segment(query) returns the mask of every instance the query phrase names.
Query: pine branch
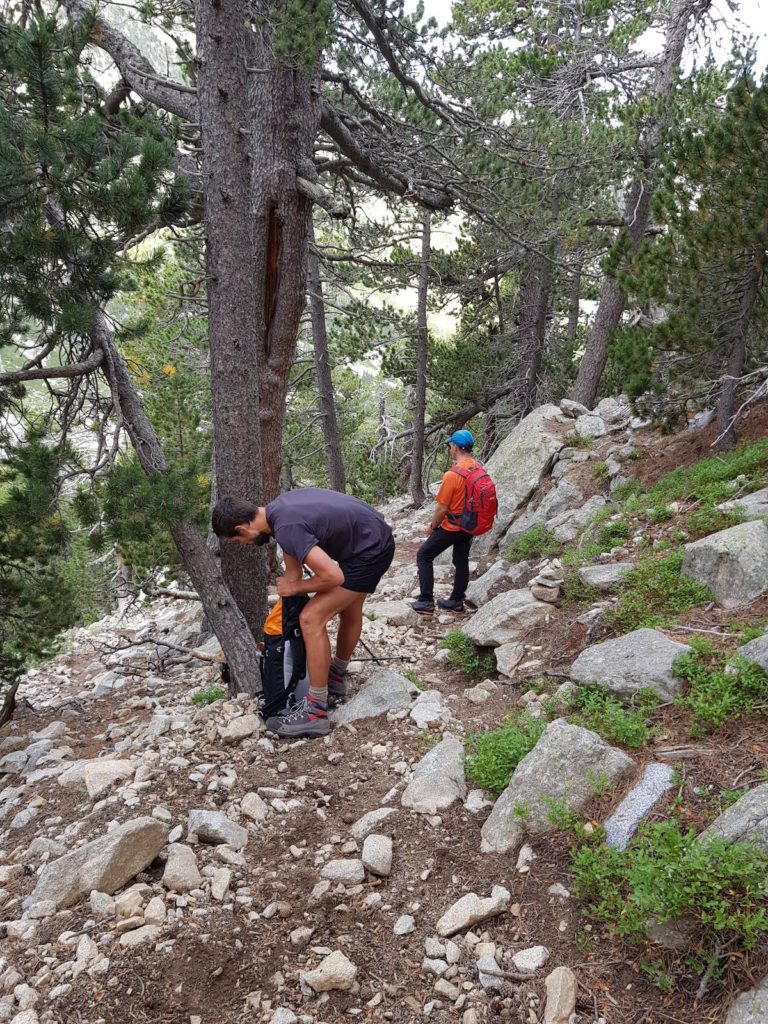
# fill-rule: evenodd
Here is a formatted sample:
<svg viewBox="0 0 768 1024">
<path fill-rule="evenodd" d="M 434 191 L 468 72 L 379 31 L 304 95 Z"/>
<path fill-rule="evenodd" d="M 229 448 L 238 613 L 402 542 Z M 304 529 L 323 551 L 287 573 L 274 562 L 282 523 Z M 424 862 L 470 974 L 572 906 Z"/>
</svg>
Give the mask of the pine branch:
<svg viewBox="0 0 768 1024">
<path fill-rule="evenodd" d="M 104 357 L 102 350 L 96 350 L 85 360 L 81 362 L 57 367 L 42 367 L 26 369 L 4 373 L 0 373 L 0 386 L 30 380 L 46 380 L 56 378 L 71 378 L 85 376 L 99 367 Z"/>
</svg>

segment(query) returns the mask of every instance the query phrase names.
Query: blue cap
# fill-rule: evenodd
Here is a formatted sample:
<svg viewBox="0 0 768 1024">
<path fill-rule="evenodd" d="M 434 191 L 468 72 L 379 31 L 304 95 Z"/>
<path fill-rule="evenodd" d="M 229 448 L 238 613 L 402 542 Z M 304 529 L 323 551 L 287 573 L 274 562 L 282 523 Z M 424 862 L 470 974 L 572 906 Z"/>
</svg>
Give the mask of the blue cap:
<svg viewBox="0 0 768 1024">
<path fill-rule="evenodd" d="M 471 449 L 474 444 L 474 438 L 470 431 L 462 429 L 454 432 L 444 443 L 446 444 L 455 443 L 459 448 L 466 449 Z"/>
</svg>

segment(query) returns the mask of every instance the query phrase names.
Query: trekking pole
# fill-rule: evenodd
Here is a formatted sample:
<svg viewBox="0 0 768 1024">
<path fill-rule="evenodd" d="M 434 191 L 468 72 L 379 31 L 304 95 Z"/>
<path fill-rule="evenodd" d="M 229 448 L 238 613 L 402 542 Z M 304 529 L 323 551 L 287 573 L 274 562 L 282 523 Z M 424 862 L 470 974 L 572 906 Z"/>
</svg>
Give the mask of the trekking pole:
<svg viewBox="0 0 768 1024">
<path fill-rule="evenodd" d="M 363 661 L 366 660 L 371 660 L 377 663 L 390 660 L 405 661 L 409 661 L 413 659 L 408 656 L 380 656 L 374 653 L 361 637 L 359 642 L 367 652 L 370 657 L 368 658 L 352 658 L 351 660 Z"/>
</svg>

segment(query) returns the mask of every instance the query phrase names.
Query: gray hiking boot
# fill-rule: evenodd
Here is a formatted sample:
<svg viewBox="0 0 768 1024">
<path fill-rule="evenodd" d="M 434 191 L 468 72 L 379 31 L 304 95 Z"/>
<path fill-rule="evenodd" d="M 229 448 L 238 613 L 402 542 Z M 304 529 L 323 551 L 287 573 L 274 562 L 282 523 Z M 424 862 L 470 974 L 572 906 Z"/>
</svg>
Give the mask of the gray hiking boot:
<svg viewBox="0 0 768 1024">
<path fill-rule="evenodd" d="M 421 615 L 428 616 L 433 615 L 435 607 L 433 600 L 427 600 L 420 598 L 410 604 L 411 608 Z"/>
<path fill-rule="evenodd" d="M 458 615 L 463 615 L 465 611 L 463 600 L 450 599 L 442 599 L 437 601 L 437 607 L 441 609 L 451 611 Z"/>
<path fill-rule="evenodd" d="M 266 724 L 267 730 L 285 738 L 312 737 L 327 736 L 330 732 L 330 724 L 326 708 L 313 702 L 306 698 L 288 713 L 278 718 L 269 719 Z"/>
</svg>

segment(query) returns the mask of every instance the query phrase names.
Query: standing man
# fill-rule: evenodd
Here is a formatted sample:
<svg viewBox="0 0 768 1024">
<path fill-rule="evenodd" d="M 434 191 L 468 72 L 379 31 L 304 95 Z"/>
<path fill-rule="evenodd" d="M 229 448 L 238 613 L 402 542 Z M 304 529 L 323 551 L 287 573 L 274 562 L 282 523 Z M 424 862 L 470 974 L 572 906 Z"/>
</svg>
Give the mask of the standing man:
<svg viewBox="0 0 768 1024">
<path fill-rule="evenodd" d="M 346 668 L 362 632 L 362 610 L 366 596 L 374 591 L 393 560 L 395 544 L 391 528 L 377 511 L 358 499 L 332 490 L 305 488 L 284 493 L 264 508 L 229 496 L 218 501 L 211 517 L 215 534 L 243 545 L 265 543 L 273 536 L 283 551 L 286 573 L 277 580 L 277 591 L 282 598 L 300 594 L 314 594 L 300 614 L 300 623 L 305 643 L 310 688 L 307 698 L 288 713 L 268 721 L 267 728 L 283 737 L 322 736 L 329 734 L 328 699 L 346 696 Z M 333 659 L 326 624 L 338 614 L 340 620 L 335 653 Z M 308 580 L 303 577 L 303 565 L 314 573 Z"/>
<path fill-rule="evenodd" d="M 479 464 L 472 456 L 474 438 L 470 431 L 463 429 L 454 432 L 445 442 L 449 447 L 453 468 L 445 473 L 439 490 L 436 496 L 436 506 L 429 529 L 429 537 L 418 550 L 417 559 L 420 592 L 418 600 L 411 604 L 415 611 L 427 616 L 432 615 L 435 607 L 433 591 L 434 585 L 433 560 L 450 546 L 454 549 L 452 559 L 455 571 L 452 593 L 448 599 L 438 600 L 437 607 L 460 614 L 464 612 L 464 598 L 469 579 L 469 552 L 473 536 L 459 528 L 459 524 L 466 497 L 466 480 L 457 470 L 472 471 Z"/>
</svg>

